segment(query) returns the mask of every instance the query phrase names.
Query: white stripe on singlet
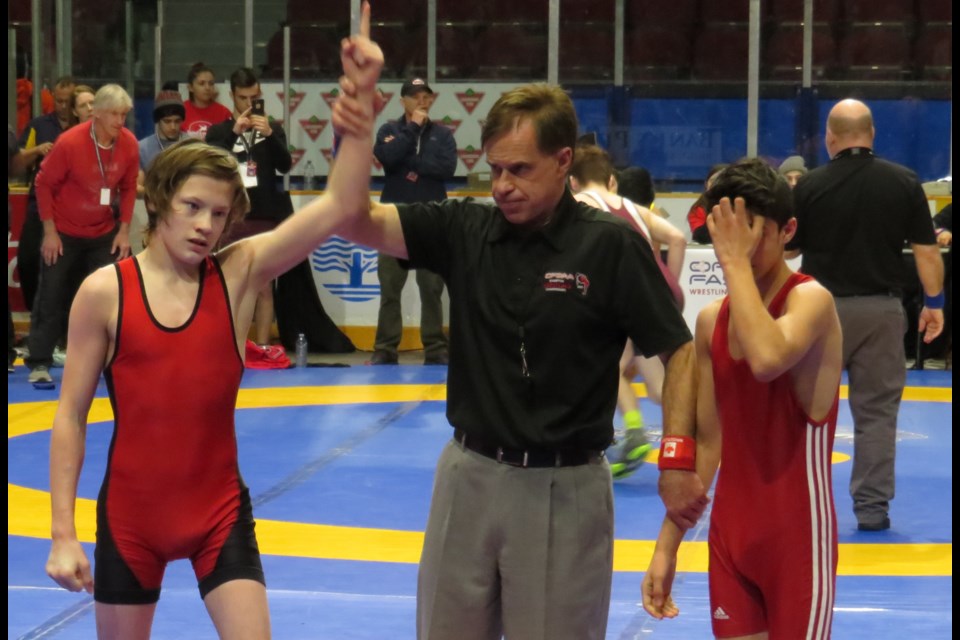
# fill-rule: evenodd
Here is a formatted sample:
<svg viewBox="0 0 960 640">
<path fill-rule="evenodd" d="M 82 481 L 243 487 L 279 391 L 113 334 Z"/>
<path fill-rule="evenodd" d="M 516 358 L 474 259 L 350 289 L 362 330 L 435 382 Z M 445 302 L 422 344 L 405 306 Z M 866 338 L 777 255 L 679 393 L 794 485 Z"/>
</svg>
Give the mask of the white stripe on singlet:
<svg viewBox="0 0 960 640">
<path fill-rule="evenodd" d="M 806 424 L 806 467 L 811 517 L 812 581 L 811 608 L 806 636 L 807 640 L 818 640 L 828 637 L 832 619 L 833 592 L 832 569 L 833 562 L 832 535 L 832 518 L 829 506 L 829 487 L 827 487 L 828 441 L 826 427 Z"/>
<path fill-rule="evenodd" d="M 823 619 L 823 630 L 822 637 L 829 637 L 832 624 L 833 608 L 835 596 L 833 568 L 834 562 L 833 533 L 835 516 L 831 506 L 831 495 L 832 489 L 829 472 L 832 463 L 829 445 L 829 433 L 826 426 L 816 427 L 820 446 L 820 494 L 822 521 L 822 536 L 824 565 L 823 566 L 823 583 L 825 587 L 825 599 L 822 613 Z"/>
</svg>

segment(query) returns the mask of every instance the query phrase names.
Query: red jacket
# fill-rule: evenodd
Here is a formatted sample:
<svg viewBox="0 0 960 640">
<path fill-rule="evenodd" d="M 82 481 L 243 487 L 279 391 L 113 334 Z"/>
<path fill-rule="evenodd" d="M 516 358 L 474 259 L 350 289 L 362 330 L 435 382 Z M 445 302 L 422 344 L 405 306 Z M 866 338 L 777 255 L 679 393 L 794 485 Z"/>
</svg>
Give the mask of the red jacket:
<svg viewBox="0 0 960 640">
<path fill-rule="evenodd" d="M 42 162 L 35 183 L 40 218 L 44 221 L 53 219 L 58 232 L 74 237 L 89 238 L 101 236 L 111 232 L 116 225 L 112 205 L 100 205 L 100 190 L 105 186 L 111 190 L 111 202 L 119 200 L 120 222 L 131 223 L 136 195 L 136 183 L 139 166 L 139 150 L 137 140 L 129 130 L 123 129 L 111 150 L 100 149 L 91 137 L 91 125 L 94 119 L 65 131 Z M 105 175 L 105 185 L 100 173 L 101 162 Z M 100 163 L 95 155 L 99 148 Z"/>
</svg>

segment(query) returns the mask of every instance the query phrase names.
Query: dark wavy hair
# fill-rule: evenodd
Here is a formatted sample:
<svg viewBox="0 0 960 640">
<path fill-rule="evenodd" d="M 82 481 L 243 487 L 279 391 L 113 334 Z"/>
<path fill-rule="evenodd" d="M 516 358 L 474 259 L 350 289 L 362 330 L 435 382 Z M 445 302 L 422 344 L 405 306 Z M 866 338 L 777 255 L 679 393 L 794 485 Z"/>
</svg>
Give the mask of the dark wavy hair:
<svg viewBox="0 0 960 640">
<path fill-rule="evenodd" d="M 793 193 L 788 183 L 775 169 L 762 160 L 755 158 L 746 158 L 731 164 L 718 175 L 710 189 L 704 194 L 705 206 L 708 213 L 724 197 L 730 198 L 731 202 L 738 197 L 742 197 L 745 201 L 747 209 L 752 213 L 775 221 L 780 229 L 794 216 L 794 206 Z"/>
<path fill-rule="evenodd" d="M 642 206 L 649 208 L 655 199 L 655 190 L 652 178 L 648 170 L 642 167 L 632 166 L 621 171 L 617 177 L 618 186 L 617 193 Z"/>
</svg>

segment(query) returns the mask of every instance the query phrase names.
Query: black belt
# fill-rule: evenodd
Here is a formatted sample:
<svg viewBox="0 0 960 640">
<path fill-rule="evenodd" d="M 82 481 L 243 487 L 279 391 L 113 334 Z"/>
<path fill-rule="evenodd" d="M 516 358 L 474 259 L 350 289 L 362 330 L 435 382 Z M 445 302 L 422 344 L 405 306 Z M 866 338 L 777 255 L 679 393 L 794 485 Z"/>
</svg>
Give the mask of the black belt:
<svg viewBox="0 0 960 640">
<path fill-rule="evenodd" d="M 455 429 L 454 440 L 463 447 L 500 463 L 518 467 L 533 468 L 560 467 L 577 466 L 600 461 L 605 455 L 603 451 L 564 448 L 552 450 L 535 449 L 523 450 L 505 448 L 488 442 L 474 435 L 468 435 L 461 430 Z"/>
</svg>

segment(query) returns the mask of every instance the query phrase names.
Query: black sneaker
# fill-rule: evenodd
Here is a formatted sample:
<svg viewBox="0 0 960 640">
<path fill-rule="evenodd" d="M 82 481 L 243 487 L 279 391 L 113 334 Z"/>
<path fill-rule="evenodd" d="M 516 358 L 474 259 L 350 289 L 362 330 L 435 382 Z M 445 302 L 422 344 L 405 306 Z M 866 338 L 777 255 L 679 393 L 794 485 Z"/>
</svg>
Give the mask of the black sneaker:
<svg viewBox="0 0 960 640">
<path fill-rule="evenodd" d="M 859 522 L 857 527 L 859 531 L 874 532 L 889 530 L 891 526 L 890 518 L 886 516 L 881 521 L 875 522 Z"/>
<path fill-rule="evenodd" d="M 441 352 L 439 353 L 425 355 L 424 361 L 424 365 L 449 365 L 449 357 L 447 352 Z"/>
<path fill-rule="evenodd" d="M 372 365 L 398 365 L 398 355 L 396 354 L 381 350 L 376 350 L 373 354 L 369 362 Z"/>
</svg>

